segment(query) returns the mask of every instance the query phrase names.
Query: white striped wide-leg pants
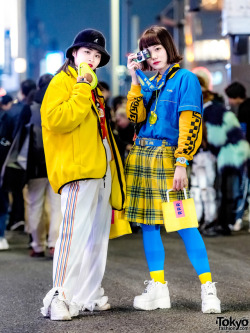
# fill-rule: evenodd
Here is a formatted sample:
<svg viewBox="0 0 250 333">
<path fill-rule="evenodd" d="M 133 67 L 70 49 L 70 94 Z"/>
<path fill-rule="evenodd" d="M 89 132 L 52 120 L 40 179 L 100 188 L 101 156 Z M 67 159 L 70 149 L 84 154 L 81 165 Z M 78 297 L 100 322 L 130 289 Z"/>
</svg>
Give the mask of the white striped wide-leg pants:
<svg viewBox="0 0 250 333">
<path fill-rule="evenodd" d="M 61 206 L 63 218 L 59 233 L 59 237 L 56 243 L 53 264 L 53 289 L 46 296 L 43 301 L 44 306 L 41 310 L 44 315 L 48 315 L 49 307 L 55 291 L 59 291 L 59 298 L 61 298 L 68 304 L 72 303 L 80 308 L 84 308 L 93 309 L 98 295 L 105 270 L 107 255 L 112 209 L 109 201 L 111 190 L 111 174 L 109 162 L 105 179 L 93 179 L 81 181 L 77 181 L 64 186 L 61 195 Z M 110 161 L 111 153 L 106 139 L 105 144 L 108 162 Z"/>
</svg>

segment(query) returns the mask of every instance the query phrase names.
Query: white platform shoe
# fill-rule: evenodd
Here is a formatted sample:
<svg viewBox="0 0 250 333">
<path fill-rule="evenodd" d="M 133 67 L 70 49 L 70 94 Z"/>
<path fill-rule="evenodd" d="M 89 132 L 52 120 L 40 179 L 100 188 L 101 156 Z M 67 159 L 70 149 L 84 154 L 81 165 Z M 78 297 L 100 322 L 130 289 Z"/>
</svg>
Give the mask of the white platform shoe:
<svg viewBox="0 0 250 333">
<path fill-rule="evenodd" d="M 215 283 L 210 282 L 206 282 L 206 284 L 202 284 L 201 287 L 202 310 L 203 313 L 221 313 L 221 303 L 217 296 L 217 292 L 216 290 Z"/>
<path fill-rule="evenodd" d="M 171 307 L 168 286 L 166 281 L 165 284 L 163 284 L 159 282 L 154 282 L 154 280 L 150 280 L 152 281 L 145 281 L 144 284 L 148 285 L 142 294 L 143 295 L 135 296 L 134 301 L 133 305 L 135 309 L 144 310 L 154 310 L 158 308 L 163 309 L 167 309 Z"/>
</svg>

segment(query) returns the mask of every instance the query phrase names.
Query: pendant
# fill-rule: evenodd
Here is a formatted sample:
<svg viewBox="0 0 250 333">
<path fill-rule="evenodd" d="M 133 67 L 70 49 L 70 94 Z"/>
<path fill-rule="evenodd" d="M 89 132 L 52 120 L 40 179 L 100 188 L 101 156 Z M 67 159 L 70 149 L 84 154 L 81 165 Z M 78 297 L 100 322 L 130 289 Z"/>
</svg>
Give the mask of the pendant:
<svg viewBox="0 0 250 333">
<path fill-rule="evenodd" d="M 104 117 L 105 116 L 104 111 L 100 108 L 98 108 L 99 115 L 100 117 Z"/>
<path fill-rule="evenodd" d="M 149 122 L 151 126 L 152 125 L 156 123 L 157 119 L 157 114 L 153 111 L 152 110 L 149 118 Z"/>
</svg>

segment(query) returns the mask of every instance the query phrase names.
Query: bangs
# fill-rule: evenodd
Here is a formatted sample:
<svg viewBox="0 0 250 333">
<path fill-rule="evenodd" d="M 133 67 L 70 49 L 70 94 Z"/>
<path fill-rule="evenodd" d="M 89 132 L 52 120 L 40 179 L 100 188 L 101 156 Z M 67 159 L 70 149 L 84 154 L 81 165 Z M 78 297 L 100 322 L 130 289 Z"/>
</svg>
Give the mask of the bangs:
<svg viewBox="0 0 250 333">
<path fill-rule="evenodd" d="M 182 59 L 177 50 L 171 35 L 169 33 L 166 29 L 166 28 L 158 26 L 153 26 L 146 30 L 145 30 L 140 39 L 139 43 L 139 47 L 140 51 L 141 51 L 155 45 L 162 45 L 166 51 L 168 64 L 179 63 Z M 152 69 L 147 63 L 147 61 L 143 61 L 142 64 L 142 70 L 152 70 Z"/>
<path fill-rule="evenodd" d="M 161 44 L 161 42 L 159 38 L 155 32 L 153 31 L 151 32 L 146 32 L 141 38 L 139 44 L 139 48 L 142 52 L 142 50 L 151 46 Z"/>
</svg>

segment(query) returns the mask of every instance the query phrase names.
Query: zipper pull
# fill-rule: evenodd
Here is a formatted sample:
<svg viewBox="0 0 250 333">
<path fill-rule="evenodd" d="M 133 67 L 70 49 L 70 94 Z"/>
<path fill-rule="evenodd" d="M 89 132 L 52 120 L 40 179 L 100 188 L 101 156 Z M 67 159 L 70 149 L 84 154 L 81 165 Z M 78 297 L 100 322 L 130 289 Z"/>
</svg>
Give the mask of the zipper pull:
<svg viewBox="0 0 250 333">
<path fill-rule="evenodd" d="M 104 184 L 104 189 L 105 187 L 105 182 L 106 174 L 103 178 Z"/>
</svg>

